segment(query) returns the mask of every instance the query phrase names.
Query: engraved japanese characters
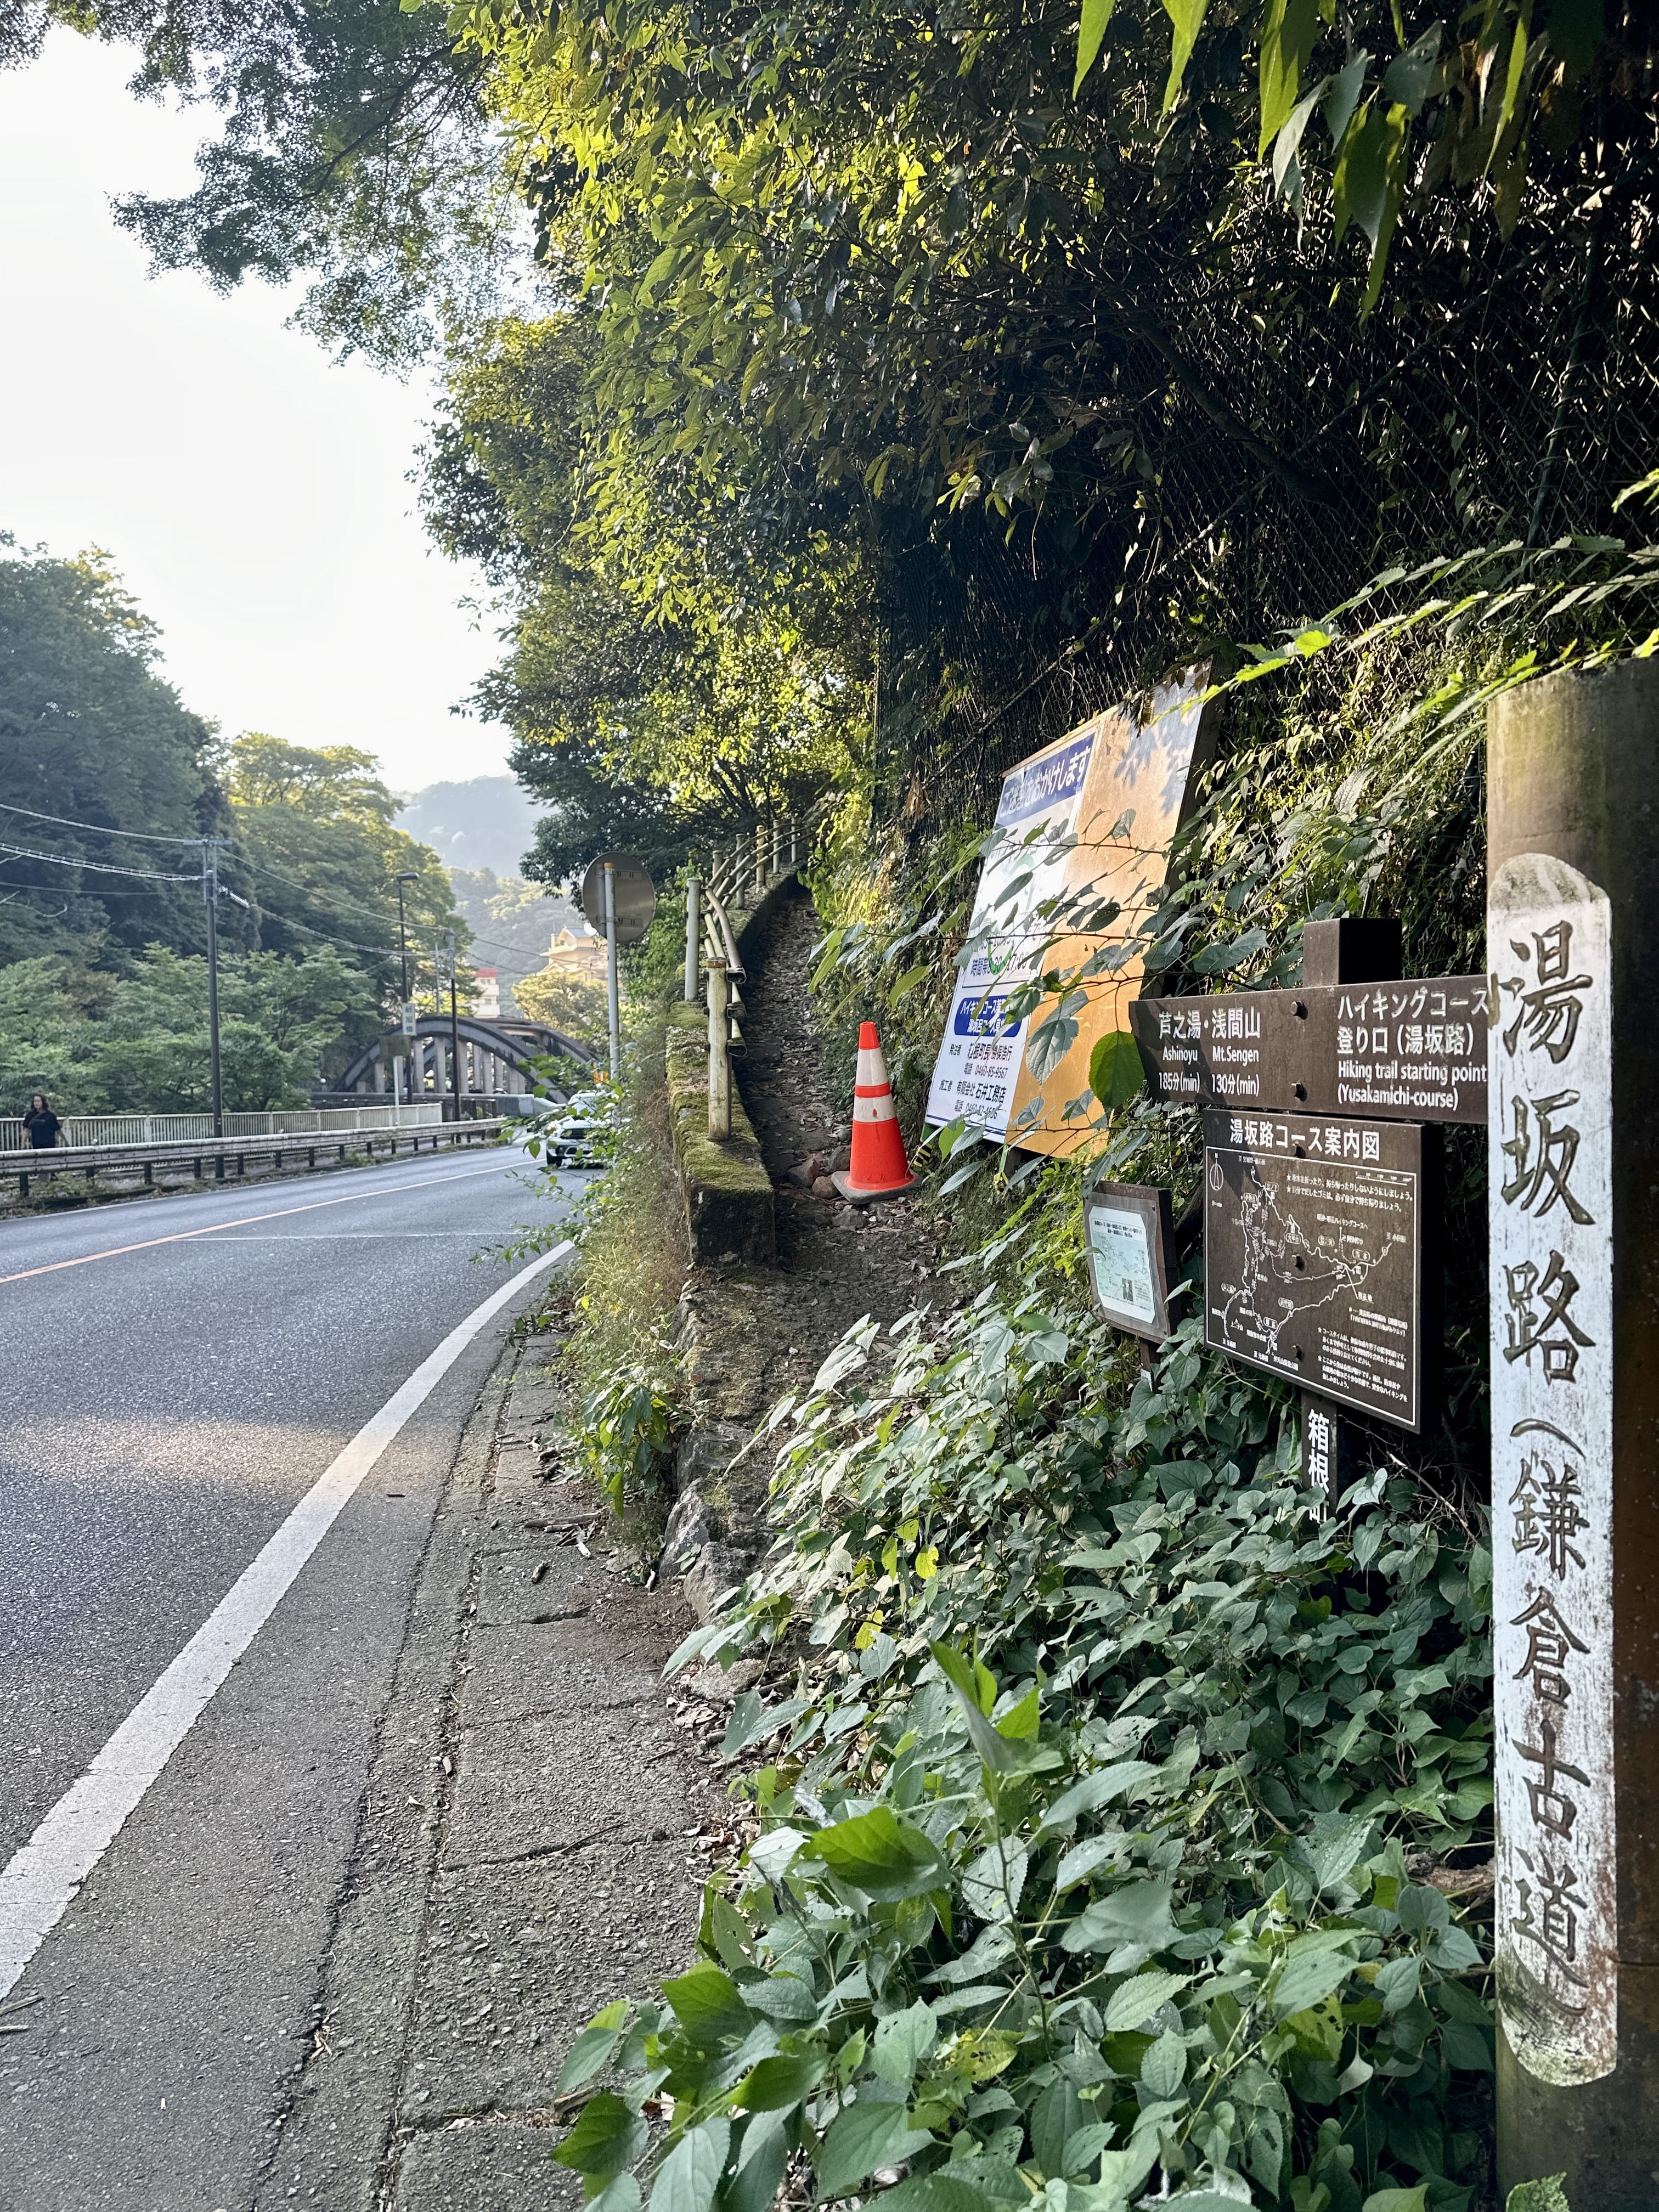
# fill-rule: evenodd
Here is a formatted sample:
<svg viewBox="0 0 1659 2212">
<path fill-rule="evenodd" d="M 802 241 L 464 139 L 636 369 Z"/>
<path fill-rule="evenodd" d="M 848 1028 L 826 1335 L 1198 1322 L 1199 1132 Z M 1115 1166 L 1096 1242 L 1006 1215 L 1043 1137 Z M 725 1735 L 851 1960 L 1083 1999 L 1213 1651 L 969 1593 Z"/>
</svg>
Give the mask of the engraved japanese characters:
<svg viewBox="0 0 1659 2212">
<path fill-rule="evenodd" d="M 1601 890 L 1559 860 L 1525 854 L 1503 864 L 1489 891 L 1491 1273 L 1493 1315 L 1492 1496 L 1498 1802 L 1498 1976 L 1505 2033 L 1519 2063 L 1540 2080 L 1563 2086 L 1594 2081 L 1612 2071 L 1617 2058 L 1616 1836 L 1613 1762 L 1611 957 L 1609 902 Z"/>
</svg>

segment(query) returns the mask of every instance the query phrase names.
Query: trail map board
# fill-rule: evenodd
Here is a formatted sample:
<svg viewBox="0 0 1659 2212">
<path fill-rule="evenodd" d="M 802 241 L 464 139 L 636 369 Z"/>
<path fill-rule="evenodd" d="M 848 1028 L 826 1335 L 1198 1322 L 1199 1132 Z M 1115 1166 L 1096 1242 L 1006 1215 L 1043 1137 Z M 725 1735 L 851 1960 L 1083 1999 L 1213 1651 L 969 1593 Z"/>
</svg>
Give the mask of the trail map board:
<svg viewBox="0 0 1659 2212">
<path fill-rule="evenodd" d="M 1425 1241 L 1438 1215 L 1435 1193 L 1425 1202 L 1425 1132 L 1420 1127 L 1273 1113 L 1206 1111 L 1205 1343 L 1340 1404 L 1413 1431 L 1421 1427 L 1425 1395 L 1425 1363 L 1438 1344 L 1438 1317 L 1423 1310 L 1438 1282 L 1438 1266 L 1425 1267 Z"/>
</svg>

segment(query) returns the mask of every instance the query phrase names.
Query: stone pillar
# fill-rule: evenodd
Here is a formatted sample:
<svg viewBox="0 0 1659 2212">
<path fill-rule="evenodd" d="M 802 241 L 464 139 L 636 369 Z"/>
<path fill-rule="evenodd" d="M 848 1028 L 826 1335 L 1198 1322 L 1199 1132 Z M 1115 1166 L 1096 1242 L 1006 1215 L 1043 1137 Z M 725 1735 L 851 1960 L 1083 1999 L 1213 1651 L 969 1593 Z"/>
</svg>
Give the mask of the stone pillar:
<svg viewBox="0 0 1659 2212">
<path fill-rule="evenodd" d="M 1502 696 L 1489 708 L 1490 1207 L 1492 1222 L 1494 1633 L 1498 1796 L 1498 2176 L 1500 2196 L 1521 2181 L 1565 2172 L 1567 2200 L 1592 2212 L 1650 2212 L 1659 2191 L 1659 664 L 1629 660 L 1594 672 L 1552 675 Z"/>
<path fill-rule="evenodd" d="M 374 1048 L 372 1064 L 372 1085 L 374 1095 L 378 1097 L 384 1095 L 386 1088 L 386 1064 L 380 1049 L 378 1046 Z"/>
</svg>

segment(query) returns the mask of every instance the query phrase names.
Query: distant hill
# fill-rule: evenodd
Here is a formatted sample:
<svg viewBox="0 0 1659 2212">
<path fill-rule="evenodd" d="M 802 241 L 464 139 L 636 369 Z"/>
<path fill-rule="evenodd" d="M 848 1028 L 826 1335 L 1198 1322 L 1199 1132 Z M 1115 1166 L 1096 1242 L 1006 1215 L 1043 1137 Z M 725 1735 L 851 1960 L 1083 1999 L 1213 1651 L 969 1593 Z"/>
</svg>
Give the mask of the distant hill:
<svg viewBox="0 0 1659 2212">
<path fill-rule="evenodd" d="M 502 878 L 517 878 L 522 856 L 532 846 L 538 815 L 517 781 L 509 775 L 501 775 L 433 784 L 416 793 L 396 819 L 397 826 L 434 848 L 448 868 L 471 871 L 488 870 Z"/>
<path fill-rule="evenodd" d="M 568 927 L 580 933 L 586 928 L 579 910 L 560 897 L 519 877 L 500 877 L 488 868 L 473 871 L 451 868 L 450 880 L 458 907 L 475 934 L 471 957 L 477 966 L 495 966 L 500 977 L 503 1012 L 519 1012 L 511 988 L 521 977 L 542 969 L 550 941 L 561 928 Z"/>
</svg>

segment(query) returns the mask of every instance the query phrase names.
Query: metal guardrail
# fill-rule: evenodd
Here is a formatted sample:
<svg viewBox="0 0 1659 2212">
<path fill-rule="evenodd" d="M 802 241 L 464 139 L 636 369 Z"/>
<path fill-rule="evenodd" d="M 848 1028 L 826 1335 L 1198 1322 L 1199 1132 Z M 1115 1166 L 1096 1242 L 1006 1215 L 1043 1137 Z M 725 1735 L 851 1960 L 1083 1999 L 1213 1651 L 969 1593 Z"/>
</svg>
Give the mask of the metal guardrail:
<svg viewBox="0 0 1659 2212">
<path fill-rule="evenodd" d="M 234 1138 L 302 1132 L 422 1127 L 442 1121 L 445 1101 L 436 1100 L 351 1108 L 275 1109 L 256 1113 L 227 1113 L 223 1117 L 225 1137 Z M 210 1114 L 159 1115 L 130 1113 L 100 1115 L 70 1115 L 62 1118 L 63 1143 L 82 1148 L 102 1145 L 188 1143 L 214 1136 Z M 0 1151 L 25 1149 L 28 1143 L 21 1116 L 0 1116 Z"/>
<path fill-rule="evenodd" d="M 92 1183 L 100 1172 L 142 1170 L 144 1186 L 153 1187 L 157 1168 L 190 1166 L 198 1182 L 209 1179 L 224 1181 L 232 1164 L 238 1177 L 246 1175 L 248 1162 L 269 1156 L 275 1169 L 304 1153 L 308 1167 L 317 1166 L 319 1155 L 334 1152 L 343 1162 L 350 1150 L 362 1150 L 372 1158 L 380 1146 L 392 1158 L 406 1146 L 413 1152 L 492 1139 L 517 1124 L 502 1116 L 356 1131 L 327 1130 L 269 1133 L 257 1135 L 157 1143 L 0 1150 L 0 1182 L 15 1180 L 20 1195 L 28 1196 L 33 1182 L 64 1175 L 83 1175 Z"/>
<path fill-rule="evenodd" d="M 802 812 L 757 822 L 754 830 L 712 855 L 705 887 L 726 906 L 744 908 L 756 905 L 770 881 L 799 866 L 810 855 L 818 831 L 828 817 L 831 802 L 820 799 Z"/>
<path fill-rule="evenodd" d="M 754 908 L 777 878 L 797 869 L 810 855 L 819 831 L 829 815 L 829 803 L 821 799 L 804 812 L 763 823 L 727 852 L 713 854 L 708 878 L 692 877 L 688 880 L 685 1001 L 691 1004 L 705 995 L 709 1013 L 708 1133 L 716 1141 L 729 1138 L 731 1131 L 732 1058 L 743 1053 L 741 984 L 746 978 L 728 908 Z"/>
</svg>

